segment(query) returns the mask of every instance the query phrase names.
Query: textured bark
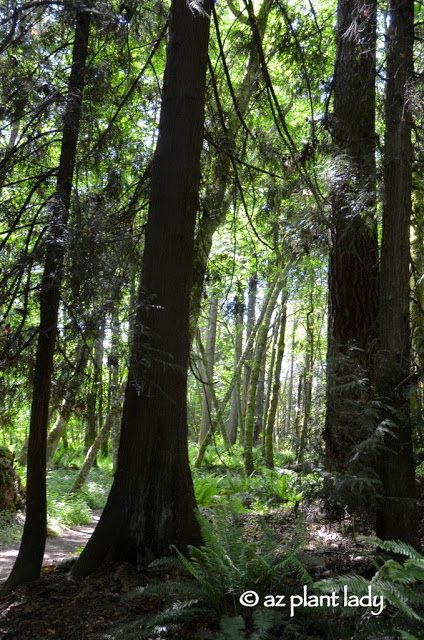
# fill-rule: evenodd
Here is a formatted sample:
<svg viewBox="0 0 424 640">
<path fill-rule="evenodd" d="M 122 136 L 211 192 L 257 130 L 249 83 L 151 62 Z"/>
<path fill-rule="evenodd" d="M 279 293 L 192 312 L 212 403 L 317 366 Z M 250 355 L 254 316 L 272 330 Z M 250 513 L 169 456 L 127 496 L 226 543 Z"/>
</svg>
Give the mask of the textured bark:
<svg viewBox="0 0 424 640">
<path fill-rule="evenodd" d="M 5 592 L 20 584 L 37 579 L 40 573 L 44 552 L 47 527 L 46 522 L 47 513 L 46 494 L 46 441 L 49 416 L 49 404 L 59 305 L 65 246 L 75 159 L 82 106 L 82 96 L 84 85 L 84 73 L 87 53 L 91 14 L 89 10 L 85 9 L 77 12 L 71 71 L 68 86 L 68 94 L 63 123 L 63 134 L 55 194 L 53 199 L 50 228 L 40 293 L 40 322 L 35 364 L 28 450 L 27 483 L 27 510 L 22 540 L 18 556 L 11 574 L 4 587 Z"/>
<path fill-rule="evenodd" d="M 169 19 L 169 34 L 158 140 L 152 164 L 150 204 L 148 215 L 136 320 L 122 420 L 117 469 L 107 504 L 97 527 L 71 573 L 79 579 L 109 560 L 125 560 L 142 565 L 168 553 L 171 543 L 182 549 L 202 541 L 194 513 L 195 501 L 188 459 L 187 438 L 187 371 L 189 355 L 189 312 L 194 236 L 200 175 L 200 155 L 202 146 L 209 23 L 212 2 L 205 2 L 200 10 L 183 0 L 172 0 Z"/>
<path fill-rule="evenodd" d="M 383 489 L 383 499 L 377 517 L 377 535 L 386 539 L 402 540 L 415 546 L 419 545 L 417 510 L 415 491 L 410 412 L 410 390 L 405 381 L 410 372 L 409 351 L 409 247 L 412 171 L 412 146 L 411 139 L 412 121 L 409 98 L 413 77 L 414 0 L 392 0 L 390 4 L 390 22 L 387 41 L 387 82 L 386 86 L 383 227 L 381 254 L 381 278 L 380 291 L 378 385 L 380 394 L 395 411 L 386 416 L 392 420 L 391 433 L 385 439 L 386 449 L 379 462 L 379 468 Z"/>
<path fill-rule="evenodd" d="M 353 381 L 371 377 L 370 353 L 377 336 L 378 266 L 378 248 L 375 215 L 375 88 L 376 2 L 371 0 L 364 5 L 363 0 L 339 0 L 338 9 L 337 48 L 334 82 L 334 119 L 333 136 L 335 148 L 334 168 L 332 174 L 332 219 L 330 231 L 328 353 L 327 360 L 327 410 L 324 436 L 326 447 L 326 465 L 330 471 L 347 472 L 353 447 L 369 434 L 361 433 L 357 419 L 362 404 L 370 395 L 363 385 L 354 386 Z"/>
</svg>

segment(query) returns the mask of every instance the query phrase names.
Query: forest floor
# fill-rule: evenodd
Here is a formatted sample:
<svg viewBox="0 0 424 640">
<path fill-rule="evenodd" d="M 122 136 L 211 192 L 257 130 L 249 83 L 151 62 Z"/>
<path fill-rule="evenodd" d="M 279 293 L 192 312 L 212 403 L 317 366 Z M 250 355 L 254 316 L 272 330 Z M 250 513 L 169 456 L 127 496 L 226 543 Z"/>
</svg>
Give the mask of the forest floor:
<svg viewBox="0 0 424 640">
<path fill-rule="evenodd" d="M 131 566 L 125 563 L 116 564 L 94 574 L 78 584 L 74 582 L 62 571 L 53 554 L 60 550 L 62 555 L 72 554 L 76 547 L 81 547 L 90 534 L 90 526 L 76 528 L 53 541 L 59 546 L 49 551 L 41 579 L 14 592 L 0 601 L 0 638 L 7 640 L 40 640 L 50 637 L 60 640 L 97 640 L 117 637 L 110 629 L 118 624 L 125 626 L 155 612 L 162 607 L 156 598 L 140 597 L 127 601 L 121 597 L 138 586 L 165 581 L 178 577 L 173 569 L 148 569 L 138 572 Z M 368 547 L 357 538 L 349 523 L 333 525 L 326 523 L 318 510 L 312 508 L 303 514 L 310 540 L 303 553 L 302 561 L 314 580 L 346 573 L 357 573 L 370 576 L 372 572 L 371 562 L 367 555 Z M 273 513 L 269 523 L 283 544 L 292 536 L 297 526 L 295 514 L 285 511 Z M 289 631 L 269 638 L 297 640 L 318 640 L 334 636 L 321 633 L 317 628 L 306 630 L 304 621 L 297 623 L 294 619 Z M 217 637 L 208 630 L 209 624 L 204 618 L 199 622 L 190 623 L 176 635 L 165 636 L 174 640 L 187 640 L 200 637 L 209 638 Z M 256 514 L 247 514 L 243 516 L 245 526 L 254 521 Z M 149 640 L 160 640 L 154 633 Z M 199 628 L 203 630 L 204 636 L 198 636 Z"/>
<path fill-rule="evenodd" d="M 61 559 L 75 555 L 85 546 L 99 520 L 102 510 L 93 510 L 91 513 L 91 520 L 88 524 L 65 529 L 60 536 L 47 536 L 43 565 L 43 570 L 47 571 Z M 19 549 L 19 543 L 13 545 L 7 546 L 0 545 L 0 587 L 6 579 L 12 570 Z"/>
</svg>

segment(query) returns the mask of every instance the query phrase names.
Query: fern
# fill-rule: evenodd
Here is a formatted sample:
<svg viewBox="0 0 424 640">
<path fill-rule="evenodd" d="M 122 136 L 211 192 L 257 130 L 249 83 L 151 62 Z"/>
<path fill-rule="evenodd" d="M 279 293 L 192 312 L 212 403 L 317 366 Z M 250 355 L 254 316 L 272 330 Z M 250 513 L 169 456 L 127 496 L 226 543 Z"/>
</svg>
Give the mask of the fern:
<svg viewBox="0 0 424 640">
<path fill-rule="evenodd" d="M 367 593 L 369 587 L 371 586 L 373 595 L 382 596 L 385 604 L 394 610 L 394 619 L 401 623 L 404 629 L 398 629 L 396 638 L 415 639 L 413 632 L 417 624 L 422 625 L 424 618 L 422 614 L 424 599 L 423 585 L 424 581 L 424 557 L 412 547 L 401 541 L 383 541 L 377 538 L 366 537 L 364 540 L 392 554 L 407 557 L 403 564 L 391 557 L 384 560 L 370 581 L 359 575 L 349 575 L 317 582 L 314 586 L 319 590 L 327 592 L 340 592 L 346 585 L 350 594 L 361 596 Z M 384 623 L 379 622 L 380 627 L 384 627 Z M 390 626 L 393 630 L 393 618 Z"/>
<path fill-rule="evenodd" d="M 217 640 L 265 640 L 268 636 L 268 632 L 281 624 L 281 615 L 272 609 L 264 610 L 258 610 L 254 611 L 252 616 L 253 628 L 252 632 L 248 637 L 246 634 L 246 626 L 245 621 L 242 616 L 226 617 L 221 618 L 220 623 L 220 632 L 216 639 Z"/>
<path fill-rule="evenodd" d="M 243 529 L 232 513 L 225 509 L 218 509 L 214 525 L 198 512 L 197 516 L 204 543 L 201 547 L 188 546 L 186 556 L 173 546 L 174 556 L 153 561 L 152 567 L 166 566 L 182 570 L 193 580 L 174 580 L 150 585 L 127 594 L 126 598 L 153 596 L 163 598 L 166 607 L 157 614 L 128 628 L 123 627 L 117 637 L 123 640 L 144 639 L 153 633 L 160 637 L 172 627 L 176 629 L 188 620 L 207 614 L 212 623 L 221 624 L 217 640 L 261 640 L 267 637 L 268 631 L 280 621 L 280 613 L 272 610 L 247 610 L 239 604 L 239 597 L 245 590 L 254 589 L 259 593 L 269 593 L 278 585 L 280 594 L 284 577 L 296 573 L 303 582 L 310 583 L 310 577 L 298 557 L 298 552 L 306 545 L 303 536 L 297 535 L 282 549 L 275 539 L 272 530 L 262 521 L 258 521 L 258 539 L 251 543 L 245 539 Z M 250 635 L 246 636 L 244 615 L 249 618 Z"/>
</svg>

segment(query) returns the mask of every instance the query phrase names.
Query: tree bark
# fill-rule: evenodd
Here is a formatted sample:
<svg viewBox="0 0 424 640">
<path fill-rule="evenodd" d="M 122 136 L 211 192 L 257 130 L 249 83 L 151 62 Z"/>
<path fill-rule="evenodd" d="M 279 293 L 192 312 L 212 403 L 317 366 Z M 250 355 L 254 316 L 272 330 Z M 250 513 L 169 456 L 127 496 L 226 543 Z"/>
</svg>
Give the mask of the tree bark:
<svg viewBox="0 0 424 640">
<path fill-rule="evenodd" d="M 194 512 L 195 500 L 188 458 L 187 435 L 187 374 L 190 341 L 189 324 L 190 289 L 192 277 L 193 247 L 200 175 L 200 156 L 202 144 L 209 27 L 210 0 L 198 7 L 190 5 L 184 0 L 172 0 L 169 19 L 169 34 L 158 140 L 152 166 L 150 204 L 147 222 L 138 305 L 122 421 L 117 470 L 105 509 L 93 535 L 73 569 L 73 578 L 81 578 L 108 560 L 125 560 L 142 565 L 169 552 L 170 543 L 184 550 L 188 544 L 200 544 L 201 536 Z"/>
<path fill-rule="evenodd" d="M 377 535 L 386 539 L 402 540 L 418 548 L 419 544 L 417 509 L 415 491 L 410 410 L 410 390 L 406 380 L 410 373 L 409 290 L 409 258 L 412 169 L 412 144 L 411 140 L 412 120 L 409 98 L 413 79 L 414 0 L 390 0 L 390 20 L 387 42 L 387 75 L 385 109 L 385 125 L 384 186 L 379 328 L 378 386 L 380 394 L 395 412 L 384 417 L 391 419 L 390 433 L 386 435 L 385 442 L 386 448 L 379 461 L 379 468 L 383 489 L 383 499 L 377 515 Z"/>
<path fill-rule="evenodd" d="M 46 520 L 47 514 L 46 491 L 46 441 L 49 416 L 49 405 L 54 354 L 57 331 L 57 324 L 64 256 L 75 159 L 79 130 L 91 15 L 88 5 L 77 12 L 71 70 L 68 86 L 68 94 L 63 123 L 63 133 L 56 188 L 53 200 L 48 240 L 40 293 L 40 322 L 35 364 L 28 450 L 27 483 L 27 510 L 22 540 L 18 556 L 10 576 L 3 589 L 8 591 L 23 583 L 39 578 L 43 559 L 47 529 Z"/>
<path fill-rule="evenodd" d="M 334 119 L 333 136 L 335 148 L 332 194 L 332 218 L 330 232 L 328 347 L 327 362 L 327 409 L 324 433 L 327 469 L 334 472 L 347 472 L 352 448 L 367 436 L 361 431 L 358 416 L 371 392 L 358 382 L 372 377 L 370 352 L 377 338 L 378 286 L 378 247 L 375 214 L 375 118 L 376 2 L 371 0 L 364 5 L 363 0 L 338 0 L 337 48 L 334 78 Z"/>
</svg>

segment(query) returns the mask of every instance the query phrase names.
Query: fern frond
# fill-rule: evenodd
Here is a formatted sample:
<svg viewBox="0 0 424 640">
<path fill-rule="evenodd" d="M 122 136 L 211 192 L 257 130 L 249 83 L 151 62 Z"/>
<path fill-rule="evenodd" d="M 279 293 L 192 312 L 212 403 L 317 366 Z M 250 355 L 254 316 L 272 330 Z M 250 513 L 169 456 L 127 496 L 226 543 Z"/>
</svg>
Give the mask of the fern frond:
<svg viewBox="0 0 424 640">
<path fill-rule="evenodd" d="M 360 539 L 374 546 L 376 546 L 388 552 L 406 556 L 415 560 L 420 560 L 424 561 L 424 556 L 419 553 L 411 546 L 402 541 L 382 540 L 378 537 L 364 536 Z"/>
</svg>

